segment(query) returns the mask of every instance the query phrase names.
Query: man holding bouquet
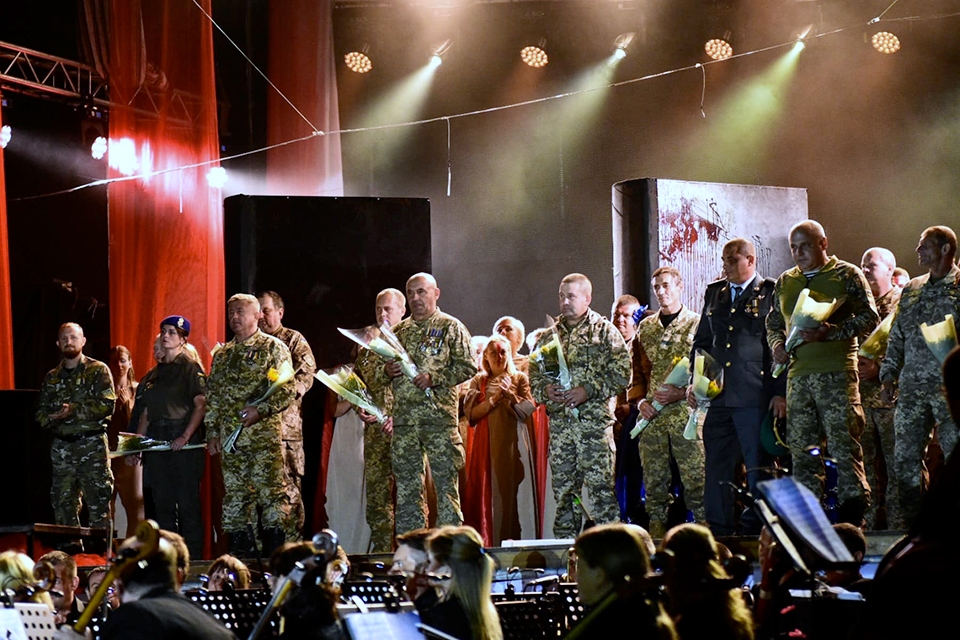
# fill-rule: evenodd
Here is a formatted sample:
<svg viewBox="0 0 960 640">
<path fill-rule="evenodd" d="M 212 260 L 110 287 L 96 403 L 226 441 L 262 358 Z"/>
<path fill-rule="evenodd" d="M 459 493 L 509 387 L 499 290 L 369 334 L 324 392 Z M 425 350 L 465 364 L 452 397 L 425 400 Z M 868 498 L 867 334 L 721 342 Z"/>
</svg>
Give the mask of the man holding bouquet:
<svg viewBox="0 0 960 640">
<path fill-rule="evenodd" d="M 790 363 L 787 388 L 788 445 L 793 453 L 793 476 L 817 495 L 824 493 L 821 484 L 822 460 L 804 452 L 813 445 L 823 451 L 822 442 L 826 442 L 826 454 L 836 458 L 839 477 L 838 495 L 840 520 L 860 526 L 870 499 L 870 489 L 865 476 L 860 438 L 864 429 L 864 418 L 858 386 L 857 360 L 858 338 L 866 338 L 879 322 L 870 287 L 860 269 L 827 253 L 828 241 L 822 226 L 810 219 L 793 226 L 789 235 L 791 253 L 797 266 L 783 273 L 774 287 L 772 307 L 766 321 L 767 337 L 775 362 L 783 365 Z M 804 289 L 818 302 L 837 300 L 839 305 L 829 318 L 814 328 L 798 331 L 802 342 L 789 355 L 786 349 L 788 326 L 798 322 L 792 315 Z"/>
<path fill-rule="evenodd" d="M 549 457 L 557 509 L 553 533 L 556 538 L 575 538 L 581 531 L 581 511 L 574 501 L 586 486 L 591 504 L 591 515 L 598 524 L 619 522 L 619 508 L 614 486 L 613 430 L 615 397 L 627 384 L 629 377 L 629 353 L 621 335 L 614 325 L 590 308 L 593 285 L 585 275 L 574 273 L 562 278 L 559 290 L 560 314 L 552 331 L 546 331 L 537 342 L 537 348 L 553 340 L 555 331 L 569 369 L 570 389 L 565 388 L 531 361 L 530 370 L 531 388 L 536 399 L 545 404 L 550 421 Z"/>
<path fill-rule="evenodd" d="M 458 385 L 476 375 L 477 368 L 471 352 L 469 332 L 459 320 L 439 310 L 436 305 L 441 293 L 433 275 L 419 272 L 407 280 L 406 290 L 411 316 L 399 322 L 393 332 L 416 366 L 416 375 L 411 379 L 405 375 L 401 362 L 389 362 L 377 372 L 381 384 L 391 383 L 394 398 L 392 460 L 397 492 L 396 529 L 401 533 L 424 527 L 426 523 L 425 470 L 424 457 L 428 459 L 437 494 L 437 526 L 462 524 L 459 490 L 459 472 L 465 464 L 464 446 L 458 428 Z"/>
<path fill-rule="evenodd" d="M 219 348 L 214 355 L 207 387 L 207 411 L 205 419 L 209 454 L 221 454 L 221 441 L 227 440 L 241 423 L 243 428 L 230 452 L 223 448 L 222 462 L 224 485 L 222 524 L 229 541 L 230 554 L 239 557 L 254 557 L 254 537 L 257 527 L 257 512 L 261 510 L 262 555 L 267 556 L 286 540 L 292 541 L 300 538 L 293 506 L 285 489 L 282 413 L 295 397 L 295 379 L 291 379 L 272 394 L 265 393 L 271 388 L 271 380 L 284 365 L 292 369 L 290 350 L 282 341 L 259 330 L 260 304 L 255 296 L 237 293 L 228 300 L 228 323 L 235 337 Z"/>
<path fill-rule="evenodd" d="M 703 443 L 705 451 L 705 510 L 707 522 L 715 536 L 729 536 L 738 533 L 734 511 L 735 495 L 726 482 L 734 482 L 737 468 L 742 461 L 746 465 L 748 490 L 756 496 L 756 482 L 763 478 L 760 469 L 771 464 L 760 440 L 761 425 L 769 409 L 777 419 L 785 416 L 786 378 L 772 378 L 772 356 L 767 343 L 764 321 L 770 309 L 775 281 L 756 274 L 756 254 L 754 244 L 748 239 L 736 238 L 726 243 L 722 252 L 722 267 L 724 278 L 708 285 L 690 359 L 694 363 L 697 348 L 711 355 L 724 370 L 723 390 L 710 403 L 703 426 Z M 751 507 L 741 514 L 739 534 L 758 535 L 761 523 Z M 692 407 L 697 405 L 691 390 L 687 395 Z"/>
<path fill-rule="evenodd" d="M 924 453 L 930 440 L 931 428 L 936 424 L 939 442 L 945 455 L 949 455 L 957 442 L 957 427 L 948 412 L 941 375 L 941 363 L 926 342 L 920 328 L 923 323 L 932 325 L 943 322 L 948 313 L 952 315 L 955 328 L 960 318 L 960 268 L 954 263 L 957 252 L 957 236 L 953 230 L 944 226 L 934 226 L 923 231 L 917 249 L 919 265 L 927 270 L 927 274 L 912 279 L 903 289 L 888 341 L 887 351 L 880 370 L 884 398 L 893 402 L 897 394 L 896 385 L 898 381 L 900 399 L 897 403 L 894 420 L 895 439 L 894 466 L 901 508 L 900 515 L 909 528 L 918 512 L 922 490 L 921 477 Z"/>
<path fill-rule="evenodd" d="M 688 440 L 682 436 L 692 411 L 685 400 L 687 374 L 683 372 L 683 382 L 672 384 L 668 382 L 675 367 L 690 354 L 699 319 L 697 314 L 681 303 L 683 283 L 681 273 L 673 267 L 665 266 L 654 270 L 652 284 L 660 309 L 640 322 L 634 344 L 631 388 L 643 386 L 647 392 L 637 405 L 641 418 L 649 423 L 639 436 L 639 446 L 647 498 L 646 506 L 650 521 L 649 532 L 658 539 L 666 534 L 672 475 L 670 461 L 672 456 L 676 461 L 683 487 L 683 495 L 687 508 L 692 511 L 697 522 L 704 522 L 704 449 L 702 439 Z"/>
</svg>

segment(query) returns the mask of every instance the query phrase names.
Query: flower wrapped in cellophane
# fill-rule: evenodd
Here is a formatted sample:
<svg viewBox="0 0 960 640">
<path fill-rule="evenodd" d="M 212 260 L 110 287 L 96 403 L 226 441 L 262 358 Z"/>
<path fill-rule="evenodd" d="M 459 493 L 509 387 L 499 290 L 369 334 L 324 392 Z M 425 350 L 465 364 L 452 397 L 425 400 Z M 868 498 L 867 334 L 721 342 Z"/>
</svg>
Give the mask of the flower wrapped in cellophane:
<svg viewBox="0 0 960 640">
<path fill-rule="evenodd" d="M 834 299 L 828 302 L 818 302 L 811 295 L 809 288 L 804 288 L 799 295 L 789 322 L 790 328 L 785 344 L 785 349 L 789 355 L 804 342 L 799 331 L 814 329 L 818 327 L 829 318 L 840 305 L 842 299 Z M 787 369 L 788 364 L 778 364 L 773 369 L 773 377 L 777 378 Z"/>
<path fill-rule="evenodd" d="M 378 327 L 373 325 L 360 329 L 353 330 L 338 328 L 339 332 L 362 347 L 371 351 L 388 362 L 394 362 L 399 364 L 405 377 L 412 380 L 419 375 L 419 370 L 409 354 L 386 322 Z M 433 401 L 432 389 L 428 388 L 424 392 Z"/>
<path fill-rule="evenodd" d="M 529 361 L 534 364 L 542 375 L 552 380 L 554 384 L 566 391 L 572 389 L 572 379 L 559 336 L 554 319 L 547 315 L 547 324 L 542 335 L 550 334 L 550 338 L 539 347 L 533 350 L 529 357 Z M 564 407 L 565 410 L 570 412 L 575 418 L 579 418 L 579 412 L 577 408 Z"/>
<path fill-rule="evenodd" d="M 364 383 L 356 374 L 353 369 L 353 365 L 343 365 L 336 368 L 329 373 L 323 370 L 319 370 L 315 373 L 315 377 L 330 389 L 355 406 L 374 416 L 378 424 L 384 424 L 388 418 L 383 411 L 375 404 L 369 391 Z"/>
<path fill-rule="evenodd" d="M 685 387 L 689 379 L 689 357 L 683 357 L 674 359 L 674 365 L 663 385 L 671 385 L 677 387 Z M 650 423 L 651 421 L 644 418 L 638 418 L 635 426 L 630 433 L 631 438 L 637 438 Z M 664 407 L 660 402 L 654 400 L 650 403 L 658 412 L 662 411 Z"/>
<path fill-rule="evenodd" d="M 120 432 L 119 435 L 117 449 L 108 453 L 109 458 L 113 458 L 153 451 L 172 451 L 171 445 L 171 441 L 158 440 L 137 434 Z M 197 449 L 206 447 L 205 443 L 199 444 L 186 444 L 181 450 Z"/>
<path fill-rule="evenodd" d="M 865 339 L 860 348 L 859 352 L 859 356 L 873 360 L 879 360 L 885 355 L 889 338 L 890 329 L 891 329 L 895 314 L 891 313 L 885 317 L 869 336 Z"/>
<path fill-rule="evenodd" d="M 697 407 L 690 417 L 682 436 L 688 440 L 699 440 L 699 433 L 698 426 L 700 418 L 706 414 L 711 401 L 719 395 L 723 388 L 724 372 L 719 363 L 709 354 L 698 348 L 695 353 L 693 375 L 691 386 L 693 394 L 697 401 Z"/>
<path fill-rule="evenodd" d="M 922 323 L 920 327 L 925 343 L 937 358 L 940 363 L 943 364 L 951 350 L 957 346 L 958 340 L 953 314 L 947 314 L 944 320 L 933 325 Z"/>
<path fill-rule="evenodd" d="M 295 375 L 295 371 L 292 366 L 291 362 L 288 360 L 282 363 L 279 369 L 272 367 L 267 371 L 266 378 L 270 384 L 265 393 L 258 398 L 247 402 L 247 406 L 255 406 L 263 403 L 275 393 L 284 385 L 293 379 Z M 242 420 L 223 443 L 223 450 L 229 453 L 234 450 L 236 442 L 240 435 L 244 427 Z M 245 412 L 241 411 L 241 419 L 246 417 Z"/>
</svg>

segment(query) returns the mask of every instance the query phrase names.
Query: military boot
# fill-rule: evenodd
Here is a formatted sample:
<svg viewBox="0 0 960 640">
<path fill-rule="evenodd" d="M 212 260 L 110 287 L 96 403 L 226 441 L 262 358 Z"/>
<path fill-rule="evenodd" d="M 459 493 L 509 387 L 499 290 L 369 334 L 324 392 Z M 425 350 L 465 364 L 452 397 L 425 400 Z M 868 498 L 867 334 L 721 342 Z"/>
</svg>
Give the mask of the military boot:
<svg viewBox="0 0 960 640">
<path fill-rule="evenodd" d="M 236 530 L 227 532 L 229 553 L 235 557 L 243 559 L 256 558 L 256 554 L 253 543 L 253 538 L 247 530 Z"/>
<path fill-rule="evenodd" d="M 263 528 L 261 539 L 262 541 L 263 557 L 269 558 L 275 549 L 283 545 L 285 541 L 285 535 L 282 529 L 278 527 Z"/>
</svg>

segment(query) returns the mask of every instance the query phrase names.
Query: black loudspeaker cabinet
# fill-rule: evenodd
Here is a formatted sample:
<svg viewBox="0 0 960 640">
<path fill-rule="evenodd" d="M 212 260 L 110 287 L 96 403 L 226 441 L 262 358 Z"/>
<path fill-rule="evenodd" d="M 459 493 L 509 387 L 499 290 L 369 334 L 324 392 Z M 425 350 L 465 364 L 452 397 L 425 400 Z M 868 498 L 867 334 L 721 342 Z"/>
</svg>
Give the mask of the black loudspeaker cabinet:
<svg viewBox="0 0 960 640">
<path fill-rule="evenodd" d="M 0 526 L 28 524 L 39 522 L 53 523 L 53 515 L 50 499 L 51 473 L 50 450 L 51 436 L 40 429 L 34 418 L 37 407 L 39 392 L 35 390 L 1 390 L 0 395 L 0 414 L 3 418 L 0 430 L 0 446 L 5 451 L 4 478 L 6 485 L 0 510 Z"/>
<path fill-rule="evenodd" d="M 353 345 L 336 331 L 337 327 L 357 328 L 374 323 L 375 294 L 388 286 L 404 291 L 406 279 L 414 273 L 431 270 L 430 202 L 426 199 L 398 198 L 253 196 L 238 195 L 226 198 L 224 231 L 226 295 L 274 290 L 285 300 L 284 325 L 302 332 L 311 345 L 319 367 L 325 368 L 352 361 Z"/>
</svg>

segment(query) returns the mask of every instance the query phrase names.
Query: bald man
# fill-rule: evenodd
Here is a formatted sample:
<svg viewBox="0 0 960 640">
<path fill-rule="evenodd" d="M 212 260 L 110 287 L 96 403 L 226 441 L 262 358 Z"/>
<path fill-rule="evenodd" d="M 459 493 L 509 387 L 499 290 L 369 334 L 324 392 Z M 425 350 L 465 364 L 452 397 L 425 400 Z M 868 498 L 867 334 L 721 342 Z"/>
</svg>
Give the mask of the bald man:
<svg viewBox="0 0 960 640">
<path fill-rule="evenodd" d="M 793 476 L 817 495 L 822 495 L 823 460 L 804 452 L 814 445 L 825 455 L 836 459 L 839 476 L 837 517 L 860 527 L 870 499 L 870 490 L 864 470 L 860 439 L 864 429 L 864 419 L 859 390 L 857 364 L 858 340 L 866 337 L 877 326 L 879 318 L 868 282 L 858 267 L 827 254 L 828 241 L 822 225 L 809 219 L 796 225 L 789 232 L 790 251 L 797 266 L 783 273 L 775 285 L 771 310 L 766 319 L 767 339 L 775 361 L 781 364 L 790 363 L 787 387 L 788 444 L 793 452 Z M 840 307 L 817 328 L 799 331 L 803 342 L 788 355 L 785 346 L 789 324 L 800 293 L 806 287 L 817 301 L 842 300 Z"/>
<path fill-rule="evenodd" d="M 113 477 L 108 460 L 108 443 L 106 433 L 113 414 L 116 397 L 111 373 L 106 364 L 88 357 L 82 353 L 86 340 L 82 328 L 76 323 L 65 323 L 60 327 L 57 344 L 62 356 L 61 363 L 47 374 L 42 385 L 36 418 L 42 428 L 52 431 L 54 438 L 51 448 L 52 474 L 51 499 L 56 524 L 78 526 L 82 494 L 89 511 L 89 526 L 108 528 L 110 521 L 110 502 L 113 490 Z"/>
<path fill-rule="evenodd" d="M 873 501 L 866 514 L 867 526 L 872 529 L 877 529 L 884 525 L 888 529 L 902 529 L 899 513 L 899 503 L 893 465 L 895 444 L 894 421 L 894 404 L 881 397 L 881 387 L 879 377 L 881 359 L 875 360 L 860 356 L 858 366 L 861 399 L 865 417 L 865 429 L 861 442 L 863 448 L 865 472 L 872 491 Z M 880 247 L 872 247 L 862 255 L 861 268 L 870 286 L 881 321 L 895 311 L 900 299 L 900 289 L 893 283 L 893 276 L 896 269 L 896 258 L 890 250 Z M 878 521 L 878 508 L 885 503 L 885 518 Z M 881 476 L 881 465 L 885 466 L 886 472 Z"/>
</svg>

